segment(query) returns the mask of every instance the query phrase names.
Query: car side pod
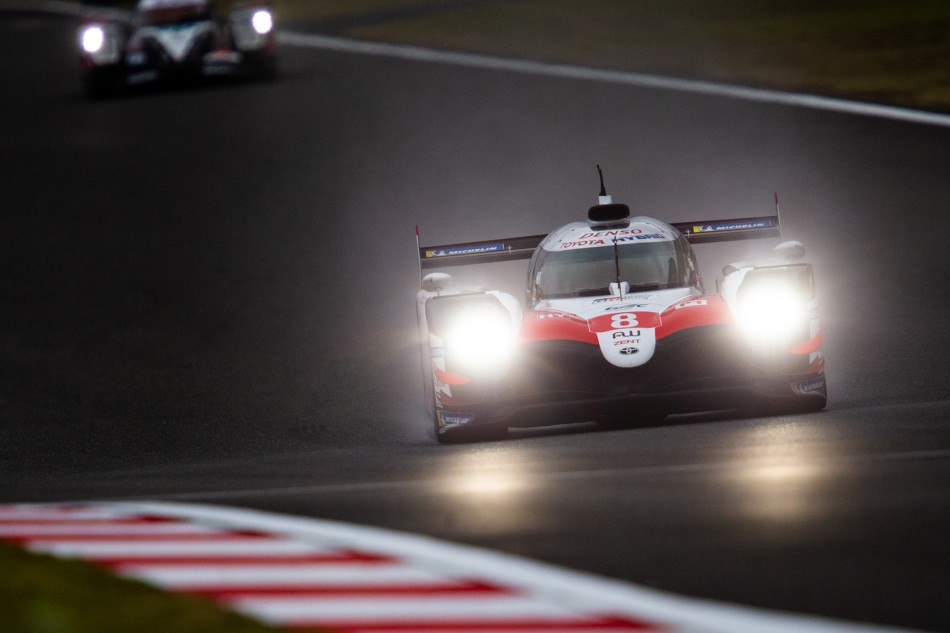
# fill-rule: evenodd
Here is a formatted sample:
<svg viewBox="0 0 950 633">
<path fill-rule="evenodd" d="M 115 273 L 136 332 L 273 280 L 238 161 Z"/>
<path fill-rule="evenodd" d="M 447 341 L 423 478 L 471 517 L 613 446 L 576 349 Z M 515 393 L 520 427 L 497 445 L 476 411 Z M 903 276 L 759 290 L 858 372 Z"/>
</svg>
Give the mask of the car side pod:
<svg viewBox="0 0 950 633">
<path fill-rule="evenodd" d="M 424 389 L 425 415 L 436 440 L 442 444 L 500 439 L 507 434 L 507 426 L 498 422 L 483 403 L 492 401 L 505 386 L 515 348 L 522 315 L 521 305 L 516 298 L 506 293 L 470 286 L 456 285 L 452 276 L 442 272 L 432 272 L 423 277 L 421 287 L 417 294 L 417 315 L 419 330 L 420 356 Z"/>
<path fill-rule="evenodd" d="M 778 256 L 761 261 L 732 263 L 724 267 L 720 290 L 735 317 L 737 327 L 756 361 L 756 365 L 762 372 L 762 400 L 751 410 L 755 413 L 787 413 L 817 411 L 826 407 L 827 395 L 822 348 L 823 334 L 819 319 L 817 295 L 812 265 L 801 261 L 806 250 L 800 242 L 781 242 L 773 251 Z"/>
<path fill-rule="evenodd" d="M 80 50 L 80 67 L 83 92 L 88 99 L 95 100 L 107 97 L 117 91 L 123 79 L 121 64 L 124 44 L 127 37 L 126 28 L 123 24 L 110 19 L 101 19 L 90 17 L 81 24 L 78 35 Z"/>
<path fill-rule="evenodd" d="M 275 79 L 278 75 L 278 57 L 276 53 L 276 27 L 275 18 L 269 2 L 248 1 L 235 3 L 228 18 L 227 25 L 234 47 L 242 56 L 245 70 L 262 79 Z"/>
</svg>

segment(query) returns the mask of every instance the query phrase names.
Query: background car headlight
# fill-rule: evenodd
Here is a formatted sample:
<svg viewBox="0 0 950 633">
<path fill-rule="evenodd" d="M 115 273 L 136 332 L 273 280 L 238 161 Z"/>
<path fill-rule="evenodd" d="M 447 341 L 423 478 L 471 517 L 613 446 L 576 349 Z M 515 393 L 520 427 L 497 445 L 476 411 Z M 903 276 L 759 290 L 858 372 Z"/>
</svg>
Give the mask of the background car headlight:
<svg viewBox="0 0 950 633">
<path fill-rule="evenodd" d="M 99 52 L 103 48 L 105 41 L 105 33 L 102 27 L 98 26 L 90 26 L 83 30 L 81 38 L 82 47 L 84 51 L 91 54 Z"/>
<path fill-rule="evenodd" d="M 481 372 L 505 366 L 510 359 L 514 348 L 515 336 L 510 316 L 502 308 L 483 305 L 462 307 L 453 318 L 445 334 L 446 351 L 453 363 L 457 362 L 467 371 Z"/>
<path fill-rule="evenodd" d="M 804 299 L 795 287 L 778 280 L 769 280 L 744 288 L 738 302 L 738 322 L 744 333 L 755 343 L 781 343 L 793 338 L 802 330 L 806 322 L 806 307 Z"/>
<path fill-rule="evenodd" d="M 270 32 L 273 28 L 273 18 L 270 12 L 262 9 L 255 12 L 252 16 L 251 23 L 256 33 L 264 35 Z"/>
</svg>

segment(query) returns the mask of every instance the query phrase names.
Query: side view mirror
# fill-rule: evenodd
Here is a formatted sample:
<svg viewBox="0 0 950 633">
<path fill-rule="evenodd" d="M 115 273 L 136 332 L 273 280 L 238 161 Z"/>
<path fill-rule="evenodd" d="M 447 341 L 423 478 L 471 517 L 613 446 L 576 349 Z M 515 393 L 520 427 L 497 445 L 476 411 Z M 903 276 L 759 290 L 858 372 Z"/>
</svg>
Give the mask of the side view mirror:
<svg viewBox="0 0 950 633">
<path fill-rule="evenodd" d="M 793 261 L 802 259 L 805 255 L 806 250 L 803 244 L 797 241 L 786 241 L 775 246 L 774 251 L 778 256 Z"/>
<path fill-rule="evenodd" d="M 427 292 L 438 293 L 451 289 L 453 285 L 453 279 L 451 275 L 439 272 L 427 274 L 422 281 L 422 289 Z"/>
</svg>

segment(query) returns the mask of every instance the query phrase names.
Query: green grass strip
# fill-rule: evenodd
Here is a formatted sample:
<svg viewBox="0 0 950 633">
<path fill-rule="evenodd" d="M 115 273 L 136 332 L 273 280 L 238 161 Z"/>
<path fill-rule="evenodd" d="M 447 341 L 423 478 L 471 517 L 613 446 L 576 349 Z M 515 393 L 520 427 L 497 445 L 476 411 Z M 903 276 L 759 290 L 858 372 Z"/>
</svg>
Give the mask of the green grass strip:
<svg viewBox="0 0 950 633">
<path fill-rule="evenodd" d="M 272 633 L 277 630 L 233 612 L 223 610 L 207 599 L 168 593 L 140 582 L 117 577 L 106 570 L 82 561 L 61 559 L 32 553 L 17 547 L 0 543 L 0 629 L 5 633 L 163 633 L 191 632 L 214 633 Z"/>
</svg>

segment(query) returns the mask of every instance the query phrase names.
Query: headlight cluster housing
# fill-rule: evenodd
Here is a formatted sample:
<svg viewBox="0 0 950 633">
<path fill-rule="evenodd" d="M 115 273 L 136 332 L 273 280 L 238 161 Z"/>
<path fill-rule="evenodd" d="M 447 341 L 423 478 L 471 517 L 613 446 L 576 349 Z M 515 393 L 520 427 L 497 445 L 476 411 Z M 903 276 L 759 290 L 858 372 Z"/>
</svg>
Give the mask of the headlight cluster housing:
<svg viewBox="0 0 950 633">
<path fill-rule="evenodd" d="M 479 372 L 500 364 L 508 363 L 514 343 L 514 334 L 509 315 L 501 308 L 483 304 L 463 307 L 454 317 L 445 333 L 445 344 L 447 357 L 455 363 Z"/>
<path fill-rule="evenodd" d="M 105 34 L 103 28 L 98 25 L 91 25 L 84 29 L 81 36 L 81 42 L 83 50 L 90 54 L 95 54 L 102 50 L 105 43 Z"/>
<path fill-rule="evenodd" d="M 274 16 L 270 9 L 263 7 L 244 7 L 233 10 L 230 17 L 230 28 L 237 48 L 246 51 L 253 51 L 266 47 L 272 40 L 275 24 Z"/>
<path fill-rule="evenodd" d="M 500 379 L 505 373 L 513 356 L 516 344 L 516 328 L 512 313 L 492 294 L 473 294 L 441 297 L 428 303 L 428 320 L 431 334 L 441 339 L 444 349 L 445 360 L 448 371 L 480 380 Z"/>
<path fill-rule="evenodd" d="M 815 296 L 810 266 L 800 264 L 786 266 L 775 266 L 756 268 L 746 271 L 735 297 L 735 316 L 740 329 L 749 342 L 759 349 L 785 348 L 808 337 L 809 323 L 809 306 Z"/>
<path fill-rule="evenodd" d="M 117 63 L 121 57 L 120 34 L 119 29 L 116 25 L 106 22 L 88 24 L 82 27 L 79 37 L 81 50 L 92 59 L 95 64 L 100 65 Z"/>
<path fill-rule="evenodd" d="M 254 31 L 260 35 L 265 35 L 270 33 L 273 29 L 273 17 L 270 11 L 266 9 L 258 9 L 251 15 L 251 23 Z"/>
</svg>

